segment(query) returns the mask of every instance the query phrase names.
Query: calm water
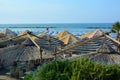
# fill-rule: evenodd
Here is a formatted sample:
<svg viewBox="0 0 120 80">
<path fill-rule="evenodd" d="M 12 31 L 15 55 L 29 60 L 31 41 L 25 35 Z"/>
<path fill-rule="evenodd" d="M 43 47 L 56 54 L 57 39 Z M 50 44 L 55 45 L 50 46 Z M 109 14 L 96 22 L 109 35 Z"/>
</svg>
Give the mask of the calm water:
<svg viewBox="0 0 120 80">
<path fill-rule="evenodd" d="M 5 29 L 3 28 L 7 28 L 12 29 L 10 30 L 17 32 L 15 33 L 20 33 L 20 32 L 25 30 L 29 30 L 35 33 L 36 34 L 38 34 L 46 31 L 45 28 L 48 27 L 49 27 L 49 32 L 47 33 L 52 34 L 53 34 L 53 35 L 58 33 L 59 32 L 63 30 L 67 30 L 72 33 L 76 35 L 80 35 L 86 33 L 84 32 L 93 31 L 97 29 L 100 29 L 106 32 L 106 31 L 110 31 L 111 28 L 113 24 L 111 23 L 89 23 L 75 24 L 76 23 L 72 24 L 71 23 L 69 24 L 0 24 L 0 30 Z"/>
</svg>

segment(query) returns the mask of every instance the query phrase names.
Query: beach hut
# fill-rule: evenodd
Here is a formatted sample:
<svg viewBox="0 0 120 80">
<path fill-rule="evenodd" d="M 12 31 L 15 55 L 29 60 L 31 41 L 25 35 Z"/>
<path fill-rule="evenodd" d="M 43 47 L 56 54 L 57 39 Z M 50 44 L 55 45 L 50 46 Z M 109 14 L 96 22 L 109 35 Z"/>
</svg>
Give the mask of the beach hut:
<svg viewBox="0 0 120 80">
<path fill-rule="evenodd" d="M 75 42 L 79 40 L 77 37 L 65 30 L 63 31 L 62 31 L 59 33 L 58 33 L 56 37 L 60 40 L 64 42 L 64 44 L 69 44 Z"/>
</svg>

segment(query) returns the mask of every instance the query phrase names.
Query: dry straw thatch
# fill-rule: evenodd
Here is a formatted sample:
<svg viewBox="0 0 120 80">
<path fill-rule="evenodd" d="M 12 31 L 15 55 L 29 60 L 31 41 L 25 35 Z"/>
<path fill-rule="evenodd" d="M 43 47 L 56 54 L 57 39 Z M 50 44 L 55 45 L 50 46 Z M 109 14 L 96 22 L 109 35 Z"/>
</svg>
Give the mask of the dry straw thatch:
<svg viewBox="0 0 120 80">
<path fill-rule="evenodd" d="M 26 33 L 21 36 L 22 35 L 15 37 L 17 38 L 12 38 L 12 39 L 1 42 L 0 43 L 1 44 L 0 47 L 4 42 L 4 45 L 8 45 L 6 47 L 0 48 L 0 59 L 3 63 L 7 63 L 10 64 L 14 62 L 15 61 L 28 61 L 32 60 L 41 59 L 41 52 L 42 54 L 42 59 L 50 59 L 52 58 L 53 60 L 54 56 L 54 50 L 57 45 L 59 45 L 63 44 L 63 42 L 53 37 L 46 34 L 46 35 L 40 37 L 35 35 L 31 33 L 26 32 Z M 11 45 L 8 46 L 9 42 Z M 34 39 L 31 37 L 34 36 Z M 25 36 L 27 37 L 24 37 Z"/>
<path fill-rule="evenodd" d="M 69 44 L 75 42 L 79 40 L 77 37 L 65 30 L 63 31 L 62 31 L 59 33 L 58 33 L 56 37 L 60 40 L 64 42 L 64 44 Z"/>
<path fill-rule="evenodd" d="M 36 42 L 42 46 L 43 45 L 44 47 L 44 45 L 48 46 L 52 45 L 50 46 L 54 45 L 52 46 L 58 46 L 63 45 L 63 42 L 60 40 L 52 36 L 45 33 L 41 33 L 43 34 L 38 34 L 36 38 L 35 39 L 35 35 L 33 38 Z"/>
<path fill-rule="evenodd" d="M 81 36 L 80 35 L 80 39 L 89 38 L 89 36 L 93 34 L 93 32 L 87 32 L 87 33 Z"/>
<path fill-rule="evenodd" d="M 89 38 L 91 38 L 103 35 L 103 32 L 99 29 L 98 29 L 94 32 L 89 32 L 81 36 L 80 35 L 80 39 Z"/>
<path fill-rule="evenodd" d="M 84 57 L 87 57 L 88 58 L 92 61 L 101 63 L 110 64 L 120 64 L 120 53 L 117 52 L 115 47 L 117 43 L 115 43 L 117 42 L 111 39 L 113 38 L 109 38 L 104 35 L 100 37 L 95 40 L 91 40 L 91 41 L 81 46 L 77 46 L 77 47 L 66 51 L 66 53 L 71 53 L 75 54 L 74 53 L 78 55 L 78 56 L 72 58 Z M 69 48 L 78 44 L 84 43 L 86 41 L 90 39 L 88 38 L 86 39 L 84 41 L 84 39 L 80 41 L 73 43 L 65 47 L 68 48 Z M 93 34 L 96 35 L 92 37 L 96 37 L 99 35 Z"/>
<path fill-rule="evenodd" d="M 16 45 L 9 47 L 1 48 L 0 51 L 0 60 L 4 63 L 11 64 L 15 61 L 27 61 L 40 59 L 40 49 L 36 47 L 32 41 L 28 38 L 20 45 Z M 53 53 L 48 53 L 51 51 L 48 51 L 45 47 L 41 49 L 43 50 L 42 53 L 42 59 L 47 59 L 55 57 L 51 54 Z"/>
<path fill-rule="evenodd" d="M 98 29 L 90 35 L 89 34 L 89 38 L 91 38 L 103 35 L 103 32 L 99 29 Z"/>
<path fill-rule="evenodd" d="M 83 56 L 88 58 L 92 61 L 106 64 L 120 64 L 120 53 L 116 52 L 113 48 L 108 45 L 108 44 L 105 43 L 101 46 L 100 47 L 95 53 L 91 53 Z"/>
<path fill-rule="evenodd" d="M 2 33 L 6 35 L 16 36 L 17 34 L 9 29 L 8 28 L 4 28 L 6 29 L 3 29 L 0 33 Z"/>
<path fill-rule="evenodd" d="M 0 32 L 0 41 L 4 40 L 9 39 L 16 36 L 17 34 L 9 29 L 7 28 L 6 28 L 1 31 Z"/>
</svg>

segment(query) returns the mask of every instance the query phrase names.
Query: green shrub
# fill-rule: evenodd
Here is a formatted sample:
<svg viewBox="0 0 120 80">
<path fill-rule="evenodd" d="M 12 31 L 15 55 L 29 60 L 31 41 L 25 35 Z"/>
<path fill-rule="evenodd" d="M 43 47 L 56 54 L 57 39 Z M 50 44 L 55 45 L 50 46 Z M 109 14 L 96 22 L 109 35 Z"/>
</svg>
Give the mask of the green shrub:
<svg viewBox="0 0 120 80">
<path fill-rule="evenodd" d="M 89 59 L 81 58 L 76 60 L 72 60 L 56 61 L 52 61 L 52 62 L 48 64 L 44 64 L 43 66 L 38 68 L 38 70 L 31 74 L 26 76 L 25 79 L 26 80 L 120 80 L 120 66 L 116 65 L 110 65 L 100 64 L 93 62 L 92 63 Z"/>
</svg>

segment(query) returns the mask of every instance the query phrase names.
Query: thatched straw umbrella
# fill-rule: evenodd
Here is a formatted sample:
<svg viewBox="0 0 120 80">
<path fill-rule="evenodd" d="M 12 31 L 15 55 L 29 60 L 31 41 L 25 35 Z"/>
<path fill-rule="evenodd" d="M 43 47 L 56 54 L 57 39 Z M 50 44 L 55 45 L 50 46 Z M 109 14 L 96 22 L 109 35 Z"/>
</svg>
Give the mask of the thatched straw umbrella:
<svg viewBox="0 0 120 80">
<path fill-rule="evenodd" d="M 17 34 L 9 29 L 7 28 L 3 30 L 0 32 L 0 41 L 4 40 L 9 39 L 16 36 Z"/>
<path fill-rule="evenodd" d="M 10 45 L 18 45 L 22 43 L 26 38 L 26 35 L 20 35 L 22 36 L 18 36 L 11 38 L 7 39 L 9 38 L 5 39 L 1 39 L 0 44 L 0 48 L 12 46 Z"/>
<path fill-rule="evenodd" d="M 81 36 L 80 35 L 80 39 L 89 38 L 97 37 L 103 35 L 103 34 L 102 30 L 98 29 L 96 31 L 92 32 L 88 32 L 85 34 Z"/>
<path fill-rule="evenodd" d="M 40 51 L 35 45 L 28 37 L 21 45 L 17 45 L 9 47 L 3 48 L 0 49 L 0 58 L 3 63 L 11 64 L 16 61 L 27 61 L 40 59 Z M 42 51 L 43 55 L 42 53 L 42 58 L 45 59 L 53 58 L 55 56 L 52 56 L 50 52 L 49 54 L 45 48 L 43 49 L 42 47 L 43 53 Z"/>
<path fill-rule="evenodd" d="M 103 43 L 105 42 L 111 46 L 111 47 L 115 49 L 115 47 L 116 43 L 114 42 L 113 42 L 107 38 L 105 37 L 99 37 L 101 38 L 96 38 L 98 39 L 94 40 L 87 38 L 80 40 L 74 43 L 70 44 L 66 46 L 65 47 L 63 51 L 61 51 L 67 54 L 71 54 L 72 53 L 74 55 L 78 55 L 92 53 L 96 52 L 96 49 L 97 51 L 99 47 L 102 46 Z M 81 46 L 78 46 L 79 45 Z"/>
<path fill-rule="evenodd" d="M 88 38 L 91 38 L 103 35 L 103 33 L 101 29 L 98 29 L 90 35 L 89 36 Z"/>
<path fill-rule="evenodd" d="M 37 35 L 36 39 L 35 36 L 33 38 L 36 42 L 42 46 L 58 46 L 63 45 L 63 42 L 62 41 L 58 39 L 53 36 L 49 35 L 45 33 L 44 33 Z"/>
<path fill-rule="evenodd" d="M 8 28 L 4 28 L 6 29 L 3 29 L 0 33 L 2 33 L 6 35 L 16 36 L 17 34 L 9 29 Z"/>
<path fill-rule="evenodd" d="M 83 57 L 87 57 L 88 58 L 92 61 L 106 64 L 120 64 L 120 53 L 117 52 L 111 47 L 106 43 L 103 44 L 103 45 L 98 48 L 96 52 L 87 54 L 85 55 L 83 55 Z"/>
<path fill-rule="evenodd" d="M 58 33 L 56 37 L 60 40 L 64 42 L 64 44 L 69 44 L 75 42 L 79 40 L 77 37 L 65 30 L 63 31 L 62 31 L 59 33 Z"/>
<path fill-rule="evenodd" d="M 100 46 L 97 50 L 98 53 L 112 53 L 116 52 L 111 46 L 106 43 L 104 43 L 104 44 Z"/>
<path fill-rule="evenodd" d="M 28 39 L 27 33 L 33 33 L 27 30 L 25 31 L 21 34 L 17 36 L 7 39 L 3 40 L 0 41 L 0 48 L 12 46 L 16 45 L 20 45 L 27 37 Z"/>
<path fill-rule="evenodd" d="M 69 34 L 71 34 L 71 33 L 65 30 L 64 30 L 60 32 L 55 36 L 59 39 L 60 39 L 65 36 Z"/>
<path fill-rule="evenodd" d="M 3 40 L 7 39 L 7 36 L 5 34 L 1 33 L 0 34 L 0 41 Z"/>
<path fill-rule="evenodd" d="M 93 32 L 88 32 L 80 36 L 80 39 L 89 38 L 89 36 L 93 34 Z"/>
</svg>

